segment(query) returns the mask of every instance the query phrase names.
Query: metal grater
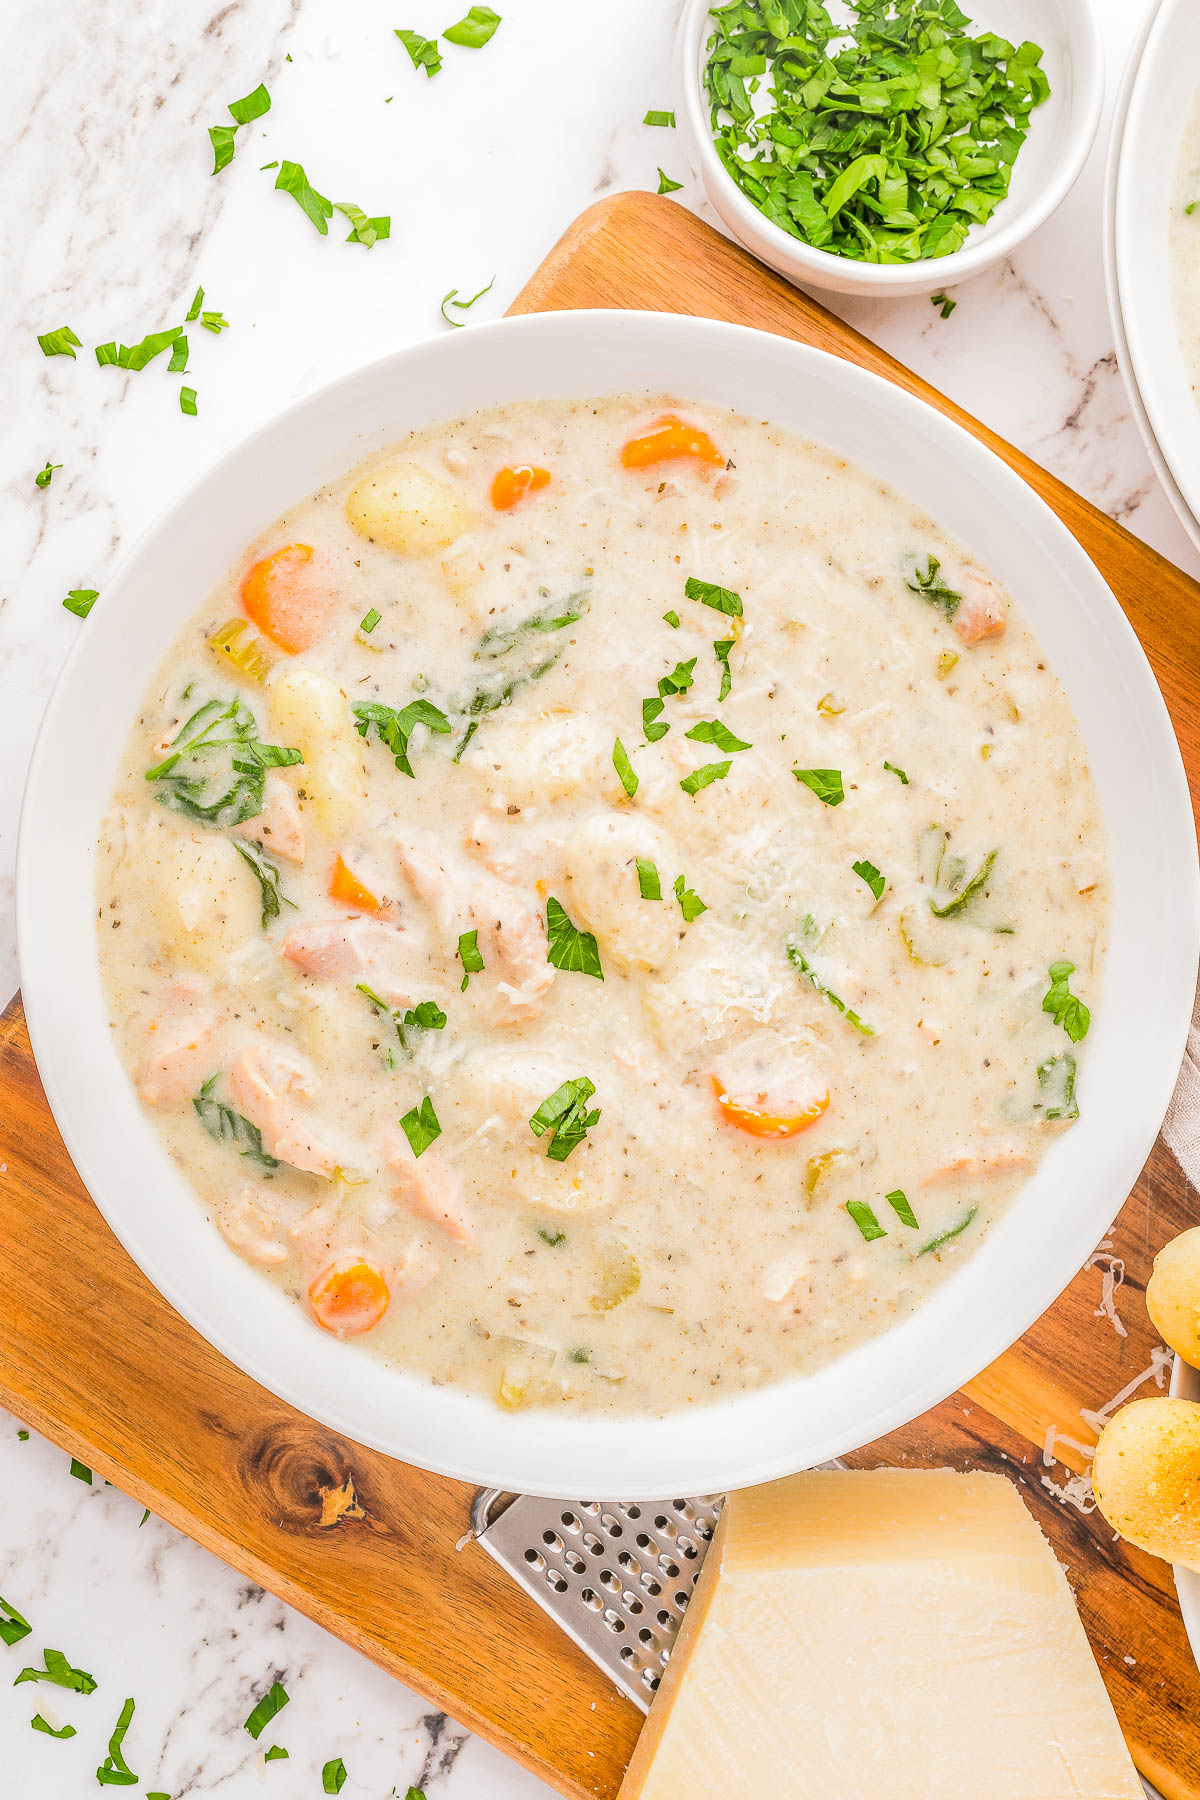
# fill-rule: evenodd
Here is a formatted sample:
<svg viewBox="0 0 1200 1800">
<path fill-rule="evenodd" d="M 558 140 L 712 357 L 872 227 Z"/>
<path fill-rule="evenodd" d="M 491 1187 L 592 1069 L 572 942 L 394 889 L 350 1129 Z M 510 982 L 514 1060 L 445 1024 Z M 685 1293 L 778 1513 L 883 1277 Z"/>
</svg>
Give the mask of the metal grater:
<svg viewBox="0 0 1200 1800">
<path fill-rule="evenodd" d="M 718 1495 L 656 1503 L 566 1502 L 518 1496 L 491 1522 L 502 1490 L 488 1489 L 478 1494 L 472 1508 L 474 1535 L 486 1550 L 643 1711 L 647 1711 L 664 1670 L 714 1530 L 722 1501 Z"/>
</svg>

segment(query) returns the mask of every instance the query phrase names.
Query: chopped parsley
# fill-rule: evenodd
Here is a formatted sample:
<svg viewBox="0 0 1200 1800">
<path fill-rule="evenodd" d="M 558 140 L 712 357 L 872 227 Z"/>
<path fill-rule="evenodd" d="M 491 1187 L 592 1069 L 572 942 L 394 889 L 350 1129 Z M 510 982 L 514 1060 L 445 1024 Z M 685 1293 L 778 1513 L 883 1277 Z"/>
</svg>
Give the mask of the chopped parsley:
<svg viewBox="0 0 1200 1800">
<path fill-rule="evenodd" d="M 366 634 L 370 634 L 381 621 L 382 615 L 376 608 L 372 607 L 360 622 L 359 629 Z"/>
<path fill-rule="evenodd" d="M 687 598 L 700 602 L 731 617 L 743 617 L 743 607 L 740 595 L 726 588 L 695 577 L 689 577 L 685 584 L 685 594 Z"/>
<path fill-rule="evenodd" d="M 93 1478 L 92 1470 L 73 1456 L 70 1460 L 69 1475 L 91 1486 Z"/>
<path fill-rule="evenodd" d="M 654 862 L 648 859 L 635 858 L 637 877 L 640 895 L 644 899 L 662 901 L 662 890 L 659 872 Z"/>
<path fill-rule="evenodd" d="M 432 733 L 447 734 L 452 730 L 449 718 L 427 699 L 419 698 L 398 710 L 377 702 L 357 702 L 351 708 L 357 720 L 356 731 L 365 739 L 374 728 L 380 742 L 393 754 L 396 768 L 411 778 L 415 775 L 408 754 L 409 741 L 415 726 L 423 723 Z"/>
<path fill-rule="evenodd" d="M 686 886 L 684 876 L 680 873 L 673 885 L 673 890 L 685 922 L 691 923 L 703 913 L 708 910 L 707 906 L 694 891 Z"/>
<path fill-rule="evenodd" d="M 442 1133 L 431 1098 L 426 1094 L 417 1107 L 410 1109 L 400 1120 L 400 1124 L 405 1133 L 414 1156 L 419 1157 Z"/>
<path fill-rule="evenodd" d="M 194 1108 L 204 1128 L 214 1140 L 234 1143 L 239 1149 L 239 1154 L 261 1169 L 270 1170 L 279 1167 L 279 1160 L 265 1151 L 260 1129 L 225 1103 L 215 1100 L 211 1095 L 219 1076 L 215 1074 L 204 1083 L 192 1102 Z"/>
<path fill-rule="evenodd" d="M 203 286 L 198 286 L 190 307 L 185 317 L 185 323 L 190 323 L 199 318 L 203 304 L 205 293 Z"/>
<path fill-rule="evenodd" d="M 290 1697 L 279 1681 L 275 1680 L 266 1694 L 259 1699 L 244 1722 L 244 1728 L 253 1739 L 257 1740 L 265 1727 L 289 1702 Z"/>
<path fill-rule="evenodd" d="M 972 1222 L 978 1211 L 978 1207 L 972 1206 L 958 1222 L 923 1245 L 915 1254 L 920 1257 L 936 1252 L 961 1235 Z"/>
<path fill-rule="evenodd" d="M 663 616 L 664 621 L 674 629 L 678 629 L 681 622 L 678 613 L 671 609 L 666 612 Z"/>
<path fill-rule="evenodd" d="M 946 295 L 944 291 L 940 291 L 930 296 L 931 304 L 940 311 L 940 316 L 944 319 L 948 319 L 956 307 L 958 301 Z"/>
<path fill-rule="evenodd" d="M 668 177 L 660 166 L 657 170 L 659 178 L 659 184 L 656 190 L 657 194 L 663 195 L 680 190 L 683 184 Z"/>
<path fill-rule="evenodd" d="M 887 1236 L 886 1230 L 880 1223 L 873 1210 L 866 1202 L 852 1200 L 845 1203 L 845 1210 L 853 1221 L 865 1241 L 872 1241 Z"/>
<path fill-rule="evenodd" d="M 590 1353 L 585 1347 L 577 1347 L 568 1352 L 568 1359 L 572 1364 L 585 1365 L 590 1363 Z M 417 1794 L 419 1800 L 423 1800 L 423 1796 L 419 1795 L 418 1790 L 409 1789 L 410 1796 Z"/>
<path fill-rule="evenodd" d="M 35 1683 L 45 1683 L 88 1696 L 96 1690 L 97 1684 L 93 1676 L 81 1669 L 74 1668 L 60 1651 L 48 1648 L 43 1651 L 43 1668 L 39 1670 L 31 1667 L 23 1668 L 14 1681 L 14 1686 L 28 1682 Z"/>
<path fill-rule="evenodd" d="M 390 215 L 385 215 L 369 217 L 362 208 L 351 202 L 336 202 L 333 209 L 340 212 L 349 220 L 352 228 L 345 241 L 349 243 L 357 242 L 370 249 L 376 242 L 390 239 Z"/>
<path fill-rule="evenodd" d="M 643 124 L 652 127 L 674 128 L 676 124 L 675 111 L 649 110 L 644 117 Z"/>
<path fill-rule="evenodd" d="M 666 735 L 670 727 L 660 719 L 667 698 L 685 694 L 694 684 L 694 673 L 696 657 L 683 661 L 679 661 L 672 672 L 658 679 L 658 697 L 642 700 L 643 732 L 648 741 L 654 742 Z"/>
<path fill-rule="evenodd" d="M 168 373 L 186 373 L 189 354 L 189 347 L 188 338 L 182 334 L 175 340 L 168 365 Z"/>
<path fill-rule="evenodd" d="M 919 1229 L 919 1225 L 910 1203 L 903 1190 L 897 1189 L 888 1193 L 885 1198 L 903 1224 L 912 1229 Z"/>
<path fill-rule="evenodd" d="M 447 1022 L 447 1014 L 434 1000 L 423 1001 L 410 1008 L 392 1007 L 365 983 L 358 983 L 355 989 L 365 996 L 376 1011 L 392 1023 L 402 1050 L 408 1057 L 413 1053 L 408 1035 L 410 1031 L 442 1030 Z"/>
<path fill-rule="evenodd" d="M 884 761 L 882 766 L 885 770 L 894 774 L 903 785 L 909 785 L 909 778 L 904 770 L 888 761 Z"/>
<path fill-rule="evenodd" d="M 614 743 L 612 758 L 614 767 L 626 794 L 631 798 L 636 794 L 639 784 L 639 779 L 634 771 L 628 755 L 620 739 L 618 737 Z"/>
<path fill-rule="evenodd" d="M 97 1782 L 101 1785 L 126 1786 L 137 1786 L 138 1778 L 129 1767 L 123 1755 L 123 1743 L 135 1710 L 134 1698 L 126 1698 L 109 1741 L 108 1754 L 104 1763 L 96 1771 Z"/>
<path fill-rule="evenodd" d="M 538 1227 L 536 1235 L 541 1241 L 550 1247 L 560 1247 L 567 1242 L 567 1235 L 564 1229 L 558 1228 L 551 1229 L 544 1227 Z"/>
<path fill-rule="evenodd" d="M 179 395 L 180 410 L 184 414 L 190 416 L 197 416 L 197 397 L 196 390 L 188 386 L 182 386 Z"/>
<path fill-rule="evenodd" d="M 475 49 L 481 48 L 489 42 L 501 22 L 501 16 L 487 5 L 472 5 L 462 20 L 445 30 L 442 35 L 446 41 L 460 47 Z"/>
<path fill-rule="evenodd" d="M 458 940 L 457 951 L 464 973 L 460 991 L 465 991 L 468 986 L 471 974 L 481 972 L 485 965 L 478 947 L 478 928 L 462 933 Z"/>
<path fill-rule="evenodd" d="M 684 734 L 688 739 L 709 744 L 726 753 L 735 753 L 752 747 L 749 742 L 742 740 L 718 719 L 699 722 Z"/>
<path fill-rule="evenodd" d="M 789 959 L 802 975 L 806 977 L 816 991 L 840 1012 L 853 1027 L 865 1036 L 875 1036 L 874 1028 L 866 1022 L 831 989 L 824 982 L 794 942 L 786 944 L 786 953 Z"/>
<path fill-rule="evenodd" d="M 930 553 L 926 559 L 926 566 L 923 574 L 919 566 L 914 566 L 911 578 L 906 579 L 905 585 L 911 591 L 919 595 L 942 612 L 948 622 L 954 619 L 963 596 L 949 587 L 940 578 L 940 561 Z"/>
<path fill-rule="evenodd" d="M 436 39 L 428 39 L 413 30 L 401 28 L 396 30 L 395 34 L 405 47 L 415 68 L 419 69 L 424 68 L 427 78 L 431 78 L 443 67 Z"/>
<path fill-rule="evenodd" d="M 110 341 L 96 347 L 95 356 L 98 366 L 113 366 L 129 372 L 139 372 L 164 351 L 173 346 L 182 335 L 182 326 L 175 326 L 147 335 L 139 342 L 131 346 Z"/>
<path fill-rule="evenodd" d="M 42 469 L 35 474 L 35 485 L 40 489 L 45 489 L 50 485 L 54 473 L 64 466 L 60 464 L 53 464 L 47 461 Z"/>
<path fill-rule="evenodd" d="M 267 1763 L 278 1760 L 289 1760 L 289 1753 L 287 1749 L 278 1745 L 272 1745 L 264 1754 L 263 1761 Z"/>
<path fill-rule="evenodd" d="M 494 275 L 489 283 L 470 298 L 463 301 L 457 298 L 459 291 L 456 287 L 443 296 L 440 307 L 441 315 L 446 323 L 456 328 L 460 328 L 467 324 L 465 320 L 451 318 L 446 311 L 447 304 L 456 310 L 463 311 L 469 310 L 476 302 L 487 294 L 494 285 L 496 277 Z"/>
<path fill-rule="evenodd" d="M 715 147 L 731 178 L 772 224 L 817 249 L 871 263 L 906 263 L 948 255 L 962 246 L 972 225 L 987 221 L 1008 192 L 1012 167 L 1028 132 L 1031 113 L 1050 93 L 1037 44 L 1014 45 L 992 32 L 969 35 L 970 20 L 952 0 L 857 0 L 847 24 L 816 0 L 736 0 L 715 12 L 704 75 Z"/>
<path fill-rule="evenodd" d="M 325 1762 L 322 1771 L 322 1791 L 327 1795 L 336 1795 L 340 1793 L 347 1778 L 347 1771 L 343 1760 L 340 1756 Z"/>
<path fill-rule="evenodd" d="M 69 1724 L 56 1728 L 50 1725 L 48 1721 L 39 1713 L 35 1713 L 30 1723 L 33 1730 L 44 1734 L 54 1739 L 63 1740 L 69 1739 L 76 1735 L 76 1728 Z"/>
<path fill-rule="evenodd" d="M 63 607 L 76 616 L 83 618 L 87 617 L 98 596 L 98 590 L 71 590 L 62 602 Z"/>
<path fill-rule="evenodd" d="M 845 798 L 841 771 L 834 769 L 807 769 L 793 768 L 792 773 L 797 780 L 810 789 L 824 804 L 832 807 L 840 805 Z"/>
<path fill-rule="evenodd" d="M 0 1596 L 0 1639 L 6 1646 L 11 1647 L 32 1633 L 32 1628 L 28 1621 L 8 1602 Z"/>
<path fill-rule="evenodd" d="M 183 724 L 172 741 L 169 755 L 146 772 L 145 779 L 156 783 L 155 798 L 168 809 L 223 829 L 258 816 L 263 809 L 266 769 L 302 763 L 300 750 L 266 744 L 259 739 L 256 717 L 238 698 L 226 703 L 215 697 L 205 703 Z"/>
<path fill-rule="evenodd" d="M 61 327 L 44 334 L 38 334 L 37 340 L 45 357 L 64 355 L 74 360 L 76 349 L 81 347 L 81 341 L 70 327 Z"/>
<path fill-rule="evenodd" d="M 233 846 L 250 867 L 259 884 L 261 900 L 261 921 L 263 929 L 267 929 L 271 920 L 279 916 L 283 905 L 294 906 L 295 903 L 282 894 L 280 883 L 281 872 L 278 863 L 268 856 L 261 846 L 251 841 L 236 841 Z"/>
<path fill-rule="evenodd" d="M 580 930 L 573 924 L 559 901 L 553 897 L 547 899 L 546 917 L 548 941 L 547 959 L 553 966 L 567 972 L 581 972 L 603 981 L 603 972 L 596 938 L 592 933 Z"/>
<path fill-rule="evenodd" d="M 587 1133 L 598 1121 L 601 1115 L 599 1109 L 588 1110 L 587 1103 L 595 1093 L 594 1083 L 585 1076 L 567 1079 L 544 1100 L 529 1121 L 530 1128 L 538 1138 L 551 1134 L 547 1147 L 548 1159 L 563 1162 L 585 1138 Z"/>
<path fill-rule="evenodd" d="M 208 129 L 214 155 L 213 175 L 217 174 L 233 160 L 237 128 L 261 117 L 270 110 L 271 102 L 267 89 L 261 84 L 244 98 L 228 104 L 227 109 L 235 122 L 234 126 L 219 125 Z"/>
<path fill-rule="evenodd" d="M 721 678 L 718 699 L 722 703 L 730 694 L 732 685 L 729 656 L 734 645 L 735 639 L 713 641 L 713 650 L 721 670 Z"/>
<path fill-rule="evenodd" d="M 660 716 L 664 709 L 664 699 L 651 697 L 642 700 L 642 711 L 643 733 L 648 742 L 657 741 L 667 734 L 670 728 L 668 723 L 661 722 Z"/>
<path fill-rule="evenodd" d="M 877 903 L 881 899 L 886 887 L 886 880 L 878 868 L 868 860 L 864 859 L 852 863 L 852 870 L 866 883 Z"/>
<path fill-rule="evenodd" d="M 229 328 L 229 322 L 219 310 L 206 310 L 201 313 L 199 322 L 203 328 L 219 336 L 222 331 Z"/>
<path fill-rule="evenodd" d="M 732 766 L 731 759 L 702 765 L 680 780 L 681 789 L 693 797 L 702 789 L 728 776 Z"/>
<path fill-rule="evenodd" d="M 1052 1015 L 1056 1024 L 1062 1027 L 1071 1041 L 1076 1044 L 1085 1037 L 1090 1025 L 1090 1010 L 1082 1000 L 1070 992 L 1069 979 L 1076 966 L 1069 961 L 1057 961 L 1049 966 L 1050 987 L 1043 999 L 1042 1010 Z"/>
<path fill-rule="evenodd" d="M 1043 1116 L 1047 1121 L 1072 1120 L 1079 1118 L 1079 1109 L 1075 1094 L 1077 1070 L 1076 1060 L 1072 1052 L 1064 1052 L 1060 1055 L 1049 1058 L 1039 1064 L 1036 1071 L 1041 1095 L 1039 1104 Z"/>
<path fill-rule="evenodd" d="M 334 204 L 310 184 L 302 165 L 285 159 L 281 162 L 275 185 L 275 190 L 290 193 L 310 221 L 321 235 L 328 235 L 328 223 L 334 211 Z"/>
</svg>

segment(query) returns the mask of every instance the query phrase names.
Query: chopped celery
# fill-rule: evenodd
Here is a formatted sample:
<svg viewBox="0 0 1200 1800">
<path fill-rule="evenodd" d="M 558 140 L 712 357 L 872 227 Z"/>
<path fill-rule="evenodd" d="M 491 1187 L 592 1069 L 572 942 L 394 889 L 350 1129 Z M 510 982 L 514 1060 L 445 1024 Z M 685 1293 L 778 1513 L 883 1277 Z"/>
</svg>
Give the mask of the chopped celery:
<svg viewBox="0 0 1200 1800">
<path fill-rule="evenodd" d="M 208 639 L 209 647 L 246 679 L 261 685 L 277 660 L 266 648 L 262 639 L 245 618 L 233 618 L 221 625 Z"/>
<path fill-rule="evenodd" d="M 600 1247 L 599 1275 L 596 1290 L 589 1299 L 592 1309 L 599 1312 L 609 1312 L 638 1291 L 641 1281 L 638 1264 L 626 1245 L 615 1239 L 606 1239 Z"/>
</svg>

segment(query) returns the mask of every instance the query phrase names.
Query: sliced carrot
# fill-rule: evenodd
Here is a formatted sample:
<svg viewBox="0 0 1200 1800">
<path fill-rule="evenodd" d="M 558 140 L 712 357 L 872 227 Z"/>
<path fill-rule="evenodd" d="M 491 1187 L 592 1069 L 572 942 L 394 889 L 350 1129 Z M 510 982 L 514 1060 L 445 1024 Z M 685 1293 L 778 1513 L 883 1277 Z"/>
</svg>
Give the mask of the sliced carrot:
<svg viewBox="0 0 1200 1800">
<path fill-rule="evenodd" d="M 699 428 L 685 423 L 673 415 L 664 415 L 647 431 L 628 440 L 621 449 L 621 464 L 628 469 L 643 469 L 665 461 L 690 459 L 724 468 L 726 459 L 708 433 Z"/>
<path fill-rule="evenodd" d="M 549 485 L 551 481 L 550 471 L 544 468 L 530 465 L 515 465 L 501 468 L 494 477 L 491 488 L 491 503 L 495 509 L 505 511 L 513 508 L 528 495 Z"/>
<path fill-rule="evenodd" d="M 390 1300 L 389 1288 L 383 1271 L 376 1265 L 356 1256 L 348 1256 L 333 1262 L 309 1286 L 308 1297 L 314 1317 L 323 1328 L 339 1337 L 359 1335 L 377 1327 L 387 1310 Z"/>
<path fill-rule="evenodd" d="M 359 878 L 339 854 L 335 861 L 328 892 L 331 898 L 342 904 L 362 912 L 378 915 L 384 910 L 380 900 Z"/>
<path fill-rule="evenodd" d="M 769 1140 L 783 1140 L 795 1137 L 812 1126 L 828 1108 L 830 1101 L 828 1090 L 801 1113 L 779 1114 L 764 1110 L 762 1106 L 752 1106 L 729 1095 L 718 1077 L 712 1075 L 711 1080 L 719 1112 L 725 1121 L 752 1136 Z M 766 1096 L 758 1096 L 761 1102 Z"/>
<path fill-rule="evenodd" d="M 293 655 L 310 647 L 324 633 L 335 598 L 325 560 L 311 545 L 296 543 L 287 546 L 256 562 L 244 577 L 240 591 L 243 610 L 265 636 L 283 650 Z"/>
</svg>

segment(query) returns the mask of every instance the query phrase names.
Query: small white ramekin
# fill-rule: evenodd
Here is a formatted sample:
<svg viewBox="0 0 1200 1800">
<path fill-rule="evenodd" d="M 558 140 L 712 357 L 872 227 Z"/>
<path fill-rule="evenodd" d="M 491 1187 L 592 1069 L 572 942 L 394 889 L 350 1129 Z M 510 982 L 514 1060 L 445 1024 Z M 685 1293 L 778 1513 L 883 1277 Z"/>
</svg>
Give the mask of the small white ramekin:
<svg viewBox="0 0 1200 1800">
<path fill-rule="evenodd" d="M 1028 38 L 1044 46 L 1043 64 L 1051 84 L 1051 96 L 1033 112 L 1029 135 L 1015 162 L 1010 192 L 987 223 L 973 228 L 964 248 L 948 256 L 910 264 L 882 265 L 858 261 L 809 247 L 766 219 L 728 174 L 713 143 L 703 80 L 711 0 L 686 0 L 676 42 L 676 116 L 688 159 L 708 198 L 728 230 L 765 263 L 799 285 L 870 297 L 907 296 L 962 283 L 1007 254 L 1049 218 L 1071 190 L 1085 163 L 1097 130 L 1105 88 L 1101 44 L 1090 0 L 980 0 L 970 7 L 973 27 L 998 33 L 1015 42 Z"/>
</svg>

